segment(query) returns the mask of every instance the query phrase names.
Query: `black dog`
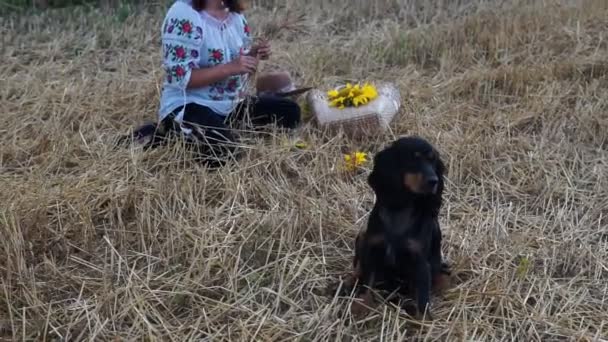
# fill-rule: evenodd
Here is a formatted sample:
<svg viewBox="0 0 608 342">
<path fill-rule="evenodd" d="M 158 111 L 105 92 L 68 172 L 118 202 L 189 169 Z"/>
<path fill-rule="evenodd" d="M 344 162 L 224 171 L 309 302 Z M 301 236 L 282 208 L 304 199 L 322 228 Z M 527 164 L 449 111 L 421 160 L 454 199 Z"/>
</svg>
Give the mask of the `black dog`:
<svg viewBox="0 0 608 342">
<path fill-rule="evenodd" d="M 376 195 L 376 201 L 369 218 L 367 228 L 360 232 L 355 240 L 354 273 L 354 281 L 365 288 L 360 291 L 367 302 L 371 301 L 370 288 L 407 293 L 416 292 L 417 314 L 421 315 L 425 313 L 427 318 L 432 319 L 429 311 L 430 297 L 433 282 L 450 273 L 448 266 L 443 260 L 441 252 L 442 236 L 438 220 L 444 186 L 445 167 L 437 151 L 424 139 L 417 137 L 408 137 L 398 139 L 375 156 L 373 169 L 367 181 Z"/>
</svg>

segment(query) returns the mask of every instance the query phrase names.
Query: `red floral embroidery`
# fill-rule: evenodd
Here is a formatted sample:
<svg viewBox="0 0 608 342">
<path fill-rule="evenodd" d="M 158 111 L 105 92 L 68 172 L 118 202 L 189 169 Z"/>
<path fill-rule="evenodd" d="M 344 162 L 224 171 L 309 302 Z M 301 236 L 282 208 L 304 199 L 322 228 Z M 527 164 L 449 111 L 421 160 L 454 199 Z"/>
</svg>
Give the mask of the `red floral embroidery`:
<svg viewBox="0 0 608 342">
<path fill-rule="evenodd" d="M 182 30 L 183 32 L 188 34 L 192 32 L 192 24 L 188 21 L 184 21 L 182 24 Z"/>
<path fill-rule="evenodd" d="M 230 92 L 234 92 L 237 90 L 238 84 L 238 78 L 232 78 L 228 80 L 226 90 L 228 90 Z"/>
<path fill-rule="evenodd" d="M 250 28 L 250 27 L 245 19 L 243 19 L 244 33 L 247 35 L 245 36 L 250 36 L 251 31 Z"/>
<path fill-rule="evenodd" d="M 186 76 L 187 71 L 184 66 L 180 65 L 176 65 L 166 69 L 167 76 L 167 80 L 169 83 L 182 81 L 181 80 Z"/>
<path fill-rule="evenodd" d="M 189 53 L 187 48 L 184 45 L 165 44 L 165 58 L 169 58 L 169 54 L 171 57 L 170 61 L 175 62 L 184 62 L 189 55 L 195 58 L 198 56 L 198 51 L 191 49 Z"/>
<path fill-rule="evenodd" d="M 196 32 L 194 39 L 200 39 L 202 36 L 202 28 L 198 26 L 194 27 L 193 23 L 187 19 L 183 19 L 171 18 L 168 23 L 165 24 L 164 31 L 165 32 L 170 34 L 177 30 L 176 34 L 179 36 L 184 36 L 188 38 L 192 38 L 192 34 L 195 30 Z"/>
<path fill-rule="evenodd" d="M 224 59 L 224 54 L 222 50 L 220 49 L 208 49 L 209 55 L 209 61 L 217 64 L 222 63 Z"/>
<path fill-rule="evenodd" d="M 224 85 L 224 81 L 219 81 L 214 83 L 210 85 L 210 95 L 211 99 L 217 101 L 221 101 L 225 99 L 224 93 L 225 93 Z"/>
<path fill-rule="evenodd" d="M 175 56 L 180 59 L 184 59 L 186 55 L 186 51 L 185 51 L 184 47 L 180 46 L 175 49 Z"/>
</svg>

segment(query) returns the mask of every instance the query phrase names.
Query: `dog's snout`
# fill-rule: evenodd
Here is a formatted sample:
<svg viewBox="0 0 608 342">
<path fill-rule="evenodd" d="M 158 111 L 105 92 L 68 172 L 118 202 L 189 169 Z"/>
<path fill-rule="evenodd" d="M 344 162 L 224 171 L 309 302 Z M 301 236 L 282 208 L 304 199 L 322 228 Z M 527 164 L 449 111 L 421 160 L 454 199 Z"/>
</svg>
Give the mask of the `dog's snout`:
<svg viewBox="0 0 608 342">
<path fill-rule="evenodd" d="M 433 171 L 435 170 L 427 170 L 425 177 L 426 183 L 426 188 L 431 194 L 435 194 L 438 189 L 439 181 L 438 175 Z"/>
<path fill-rule="evenodd" d="M 434 169 L 430 164 L 426 164 L 423 170 L 424 178 L 426 183 L 427 189 L 431 191 L 431 192 L 435 192 L 436 189 L 439 183 L 439 179 L 437 174 Z"/>
</svg>

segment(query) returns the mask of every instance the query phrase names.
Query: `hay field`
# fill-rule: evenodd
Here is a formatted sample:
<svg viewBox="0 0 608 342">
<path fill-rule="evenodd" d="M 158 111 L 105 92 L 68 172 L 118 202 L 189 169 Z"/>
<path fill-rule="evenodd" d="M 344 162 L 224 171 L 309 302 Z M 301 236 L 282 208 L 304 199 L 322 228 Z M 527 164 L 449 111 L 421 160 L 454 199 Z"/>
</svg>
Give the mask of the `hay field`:
<svg viewBox="0 0 608 342">
<path fill-rule="evenodd" d="M 247 15 L 255 32 L 273 36 L 274 56 L 261 67 L 291 69 L 300 84 L 324 87 L 342 79 L 395 81 L 402 91 L 403 105 L 388 134 L 374 138 L 350 139 L 342 135 L 327 135 L 308 125 L 291 135 L 275 132 L 245 135 L 246 158 L 215 173 L 196 165 L 178 144 L 149 152 L 113 148 L 112 139 L 147 120 L 155 120 L 161 79 L 159 32 L 166 5 L 123 6 L 117 11 L 68 9 L 1 18 L 2 47 L 0 69 L 0 335 L 3 340 L 200 341 L 394 341 L 406 338 L 447 341 L 597 341 L 608 338 L 608 144 L 608 2 L 603 0 L 567 1 L 395 0 L 307 1 L 277 1 L 257 1 Z M 360 174 L 344 175 L 337 169 L 344 151 L 362 150 L 373 153 L 399 135 L 418 134 L 436 144 L 448 166 L 446 199 L 441 219 L 445 237 L 444 253 L 454 267 L 454 286 L 441 297 L 433 297 L 435 321 L 421 323 L 400 314 L 394 306 L 380 305 L 365 319 L 356 322 L 349 314 L 350 298 L 325 296 L 324 288 L 349 271 L 354 235 L 365 223 L 374 198 L 365 181 L 370 164 Z M 309 146 L 301 151 L 292 147 L 294 139 L 304 139 Z"/>
</svg>

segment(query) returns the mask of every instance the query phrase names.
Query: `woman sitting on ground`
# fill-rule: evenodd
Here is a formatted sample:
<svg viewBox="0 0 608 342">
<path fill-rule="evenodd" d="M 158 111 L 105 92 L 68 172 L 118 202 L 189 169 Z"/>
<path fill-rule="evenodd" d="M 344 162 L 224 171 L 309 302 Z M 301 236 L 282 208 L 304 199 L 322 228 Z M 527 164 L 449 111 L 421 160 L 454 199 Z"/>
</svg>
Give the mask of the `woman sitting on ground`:
<svg viewBox="0 0 608 342">
<path fill-rule="evenodd" d="M 242 13 L 242 7 L 239 0 L 178 0 L 170 7 L 162 24 L 162 36 L 163 65 L 165 73 L 159 111 L 161 130 L 183 133 L 190 141 L 203 148 L 205 159 L 224 159 L 234 151 L 235 137 L 227 124 L 242 121 L 248 110 L 251 124 L 257 126 L 275 123 L 284 128 L 295 128 L 300 121 L 300 109 L 297 103 L 289 99 L 269 96 L 255 97 L 245 95 L 245 81 L 256 71 L 258 59 L 268 59 L 271 47 L 265 43 L 251 45 L 250 27 Z"/>
</svg>

